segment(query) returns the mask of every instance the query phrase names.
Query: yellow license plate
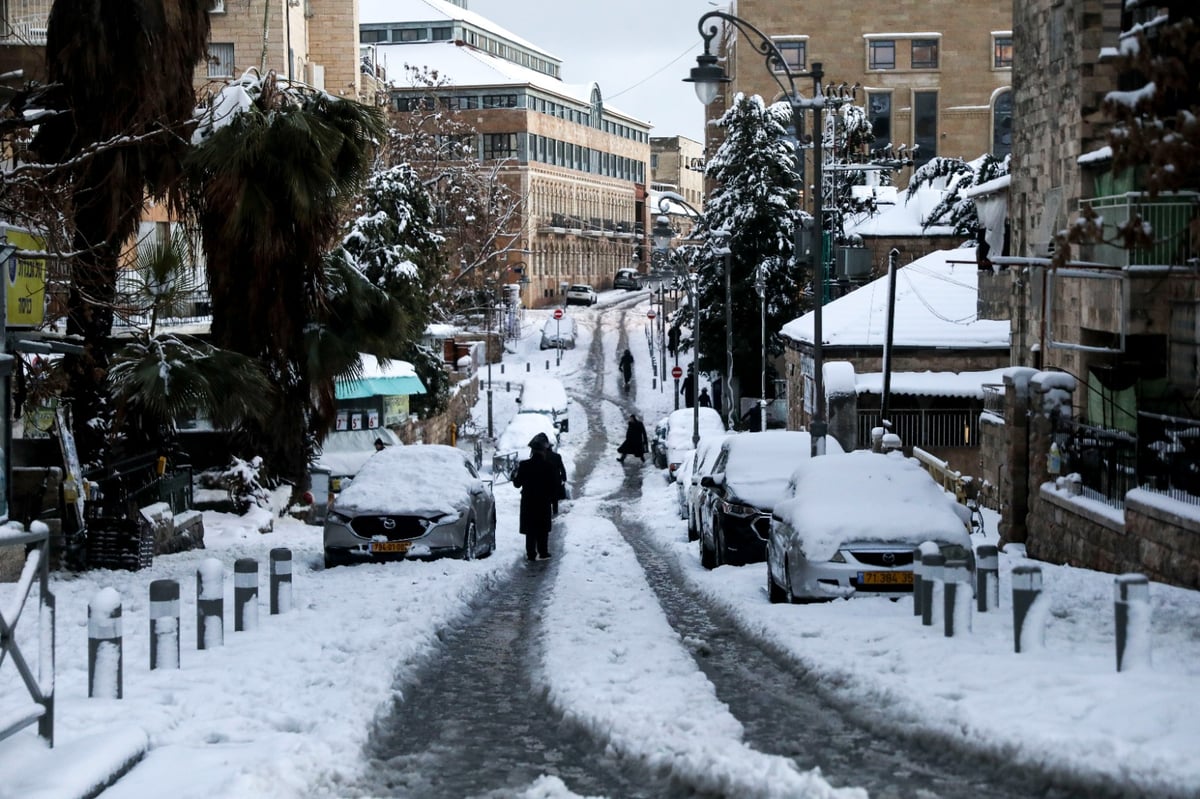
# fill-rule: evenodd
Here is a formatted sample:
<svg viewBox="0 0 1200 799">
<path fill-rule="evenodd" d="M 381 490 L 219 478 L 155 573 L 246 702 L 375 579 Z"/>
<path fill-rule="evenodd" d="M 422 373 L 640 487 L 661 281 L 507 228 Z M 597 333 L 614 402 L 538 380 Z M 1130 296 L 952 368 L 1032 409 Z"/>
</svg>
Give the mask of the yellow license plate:
<svg viewBox="0 0 1200 799">
<path fill-rule="evenodd" d="M 373 553 L 390 553 L 394 554 L 398 553 L 402 554 L 407 552 L 411 546 L 411 542 L 405 541 L 391 541 L 387 542 L 372 542 L 369 550 Z"/>
<path fill-rule="evenodd" d="M 913 583 L 913 573 L 910 571 L 896 571 L 892 572 L 860 572 L 858 580 L 859 584 L 866 585 L 900 585 L 911 586 Z"/>
</svg>

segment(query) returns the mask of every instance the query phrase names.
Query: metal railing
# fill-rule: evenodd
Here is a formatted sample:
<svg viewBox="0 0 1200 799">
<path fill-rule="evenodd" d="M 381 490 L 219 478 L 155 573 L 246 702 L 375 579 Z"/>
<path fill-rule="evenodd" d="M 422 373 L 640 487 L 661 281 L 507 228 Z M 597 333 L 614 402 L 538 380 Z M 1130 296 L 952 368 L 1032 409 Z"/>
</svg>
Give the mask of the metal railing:
<svg viewBox="0 0 1200 799">
<path fill-rule="evenodd" d="M 1081 208 L 1092 208 L 1103 220 L 1101 241 L 1081 248 L 1081 255 L 1086 260 L 1118 267 L 1137 265 L 1182 265 L 1192 263 L 1197 254 L 1191 246 L 1190 224 L 1197 217 L 1200 206 L 1200 194 L 1189 192 L 1163 193 L 1152 199 L 1142 192 L 1131 192 L 1123 194 L 1080 199 Z M 1139 217 L 1149 227 L 1154 244 L 1147 248 L 1125 249 L 1119 245 L 1117 229 L 1135 216 Z"/>
<path fill-rule="evenodd" d="M 1125 493 L 1138 486 L 1137 463 L 1137 438 L 1127 432 L 1068 421 L 1065 432 L 1058 435 L 1062 457 L 1061 474 L 1077 473 L 1080 477 L 1084 496 L 1118 509 L 1124 508 Z"/>
<path fill-rule="evenodd" d="M 41 532 L 25 532 L 18 526 L 0 526 L 0 547 L 27 547 L 24 566 L 11 601 L 0 607 L 0 667 L 10 656 L 32 701 L 26 705 L 18 705 L 0 717 L 0 741 L 37 722 L 39 735 L 52 747 L 54 742 L 54 694 L 55 598 L 49 589 L 49 529 L 42 525 Z M 31 638 L 39 646 L 36 675 L 17 642 L 15 631 L 36 579 L 39 585 L 38 634 Z"/>
<path fill-rule="evenodd" d="M 932 448 L 978 447 L 978 410 L 962 409 L 899 409 L 889 411 L 890 431 L 900 436 L 905 446 Z M 869 446 L 872 429 L 881 426 L 881 416 L 879 410 L 866 410 L 860 409 L 858 413 L 858 440 L 860 444 Z"/>
<path fill-rule="evenodd" d="M 1141 487 L 1189 504 L 1200 505 L 1200 420 L 1140 412 L 1138 416 L 1137 461 L 1138 482 Z"/>
<path fill-rule="evenodd" d="M 1000 418 L 1004 418 L 1005 414 L 1005 388 L 1003 384 L 984 384 L 981 386 L 983 399 L 983 410 L 992 414 Z"/>
</svg>

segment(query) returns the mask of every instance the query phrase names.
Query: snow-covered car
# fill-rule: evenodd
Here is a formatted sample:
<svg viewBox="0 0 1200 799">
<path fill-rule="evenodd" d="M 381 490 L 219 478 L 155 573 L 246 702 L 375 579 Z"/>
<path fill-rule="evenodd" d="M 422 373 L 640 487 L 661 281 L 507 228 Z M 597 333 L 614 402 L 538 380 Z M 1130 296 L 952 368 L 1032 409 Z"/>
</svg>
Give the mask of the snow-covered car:
<svg viewBox="0 0 1200 799">
<path fill-rule="evenodd" d="M 529 442 L 539 433 L 544 433 L 551 442 L 552 446 L 557 447 L 559 431 L 549 416 L 539 413 L 517 413 L 497 439 L 493 459 L 493 477 L 510 476 L 519 461 L 530 457 Z"/>
<path fill-rule="evenodd" d="M 641 288 L 641 274 L 635 269 L 627 268 L 617 270 L 613 283 L 613 289 L 623 289 L 627 291 L 637 290 Z"/>
<path fill-rule="evenodd" d="M 516 400 L 518 407 L 518 415 L 527 414 L 540 414 L 549 418 L 559 433 L 569 433 L 569 400 L 562 382 L 553 376 L 530 376 L 525 379 Z"/>
<path fill-rule="evenodd" d="M 565 296 L 566 300 L 566 304 L 580 304 L 589 306 L 595 304 L 598 298 L 597 294 L 591 285 L 585 284 L 573 284 L 569 286 Z"/>
<path fill-rule="evenodd" d="M 968 526 L 959 505 L 916 462 L 897 453 L 882 454 L 858 451 L 834 458 L 809 460 L 796 468 L 783 498 L 773 508 L 767 548 L 768 594 L 771 602 L 825 600 L 862 594 L 895 598 L 913 593 L 913 549 L 928 540 L 935 543 L 947 561 L 963 561 L 973 574 L 975 565 Z"/>
<path fill-rule="evenodd" d="M 685 453 L 693 449 L 693 437 L 697 429 L 700 437 L 724 433 L 725 428 L 719 412 L 710 407 L 679 409 L 668 415 L 664 441 L 665 459 L 668 481 L 675 481 L 677 472 Z"/>
<path fill-rule="evenodd" d="M 675 472 L 675 489 L 678 514 L 680 519 L 687 519 L 687 491 L 690 485 L 690 477 L 695 464 L 695 458 L 696 450 L 690 450 L 685 453 L 679 467 Z"/>
<path fill-rule="evenodd" d="M 796 468 L 811 455 L 811 440 L 808 432 L 770 430 L 733 435 L 724 440 L 710 474 L 701 478 L 699 543 L 702 566 L 710 569 L 723 564 L 745 564 L 764 560 L 773 506 L 781 499 Z M 835 439 L 826 437 L 827 458 L 838 456 L 842 451 Z"/>
<path fill-rule="evenodd" d="M 447 555 L 469 560 L 492 553 L 496 545 L 496 514 L 491 482 L 481 479 L 467 453 L 452 446 L 429 444 L 387 447 L 370 458 L 359 471 L 353 482 L 336 497 L 325 517 L 323 539 L 326 566 L 371 561 L 401 560 L 408 558 L 426 559 Z"/>
<path fill-rule="evenodd" d="M 577 324 L 573 318 L 564 314 L 561 319 L 550 318 L 544 324 L 542 329 L 540 345 L 540 350 L 553 349 L 574 349 L 576 344 Z"/>
<path fill-rule="evenodd" d="M 685 491 L 685 500 L 688 541 L 696 541 L 699 537 L 699 518 L 701 478 L 710 473 L 720 451 L 723 440 L 733 433 L 723 433 L 702 436 L 697 450 L 693 452 L 688 478 L 678 476 L 676 484 Z"/>
</svg>

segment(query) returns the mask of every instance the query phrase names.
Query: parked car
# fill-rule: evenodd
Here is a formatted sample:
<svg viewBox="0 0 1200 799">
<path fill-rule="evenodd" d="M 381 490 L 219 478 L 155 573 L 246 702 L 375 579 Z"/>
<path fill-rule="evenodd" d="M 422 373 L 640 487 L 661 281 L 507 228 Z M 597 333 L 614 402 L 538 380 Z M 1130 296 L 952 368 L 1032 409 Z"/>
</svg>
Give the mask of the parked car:
<svg viewBox="0 0 1200 799">
<path fill-rule="evenodd" d="M 525 379 L 517 398 L 518 414 L 540 414 L 548 417 L 559 433 L 569 433 L 569 419 L 568 414 L 570 402 L 562 383 L 557 378 L 546 376 L 530 376 Z"/>
<path fill-rule="evenodd" d="M 636 269 L 628 268 L 618 269 L 613 282 L 613 289 L 623 289 L 627 291 L 639 290 L 642 286 L 640 273 Z"/>
<path fill-rule="evenodd" d="M 509 477 L 519 461 L 530 457 L 530 450 L 528 444 L 538 433 L 544 433 L 550 440 L 553 446 L 557 448 L 559 432 L 549 416 L 541 413 L 517 413 L 497 439 L 493 459 L 493 476 L 498 478 L 502 475 Z"/>
<path fill-rule="evenodd" d="M 327 435 L 309 470 L 311 503 L 305 521 L 314 525 L 323 524 L 326 512 L 336 495 L 351 483 L 354 477 L 370 457 L 377 453 L 376 441 L 381 441 L 385 447 L 403 446 L 399 438 L 390 428 L 381 427 L 370 429 L 333 431 Z"/>
<path fill-rule="evenodd" d="M 446 555 L 467 559 L 488 555 L 496 548 L 496 514 L 491 482 L 482 480 L 467 453 L 454 447 L 432 444 L 387 447 L 367 460 L 351 484 L 336 497 L 325 517 L 323 539 L 326 566 L 371 561 L 387 561 L 411 558 L 427 559 Z"/>
<path fill-rule="evenodd" d="M 683 487 L 685 494 L 687 529 L 688 541 L 698 541 L 700 524 L 699 519 L 701 480 L 703 476 L 709 474 L 721 450 L 722 441 L 732 433 L 702 435 L 697 451 L 693 453 L 689 476 L 685 480 L 684 476 L 678 476 L 676 484 Z"/>
<path fill-rule="evenodd" d="M 683 454 L 683 458 L 676 472 L 675 487 L 677 510 L 680 519 L 687 519 L 687 492 L 690 485 L 691 474 L 694 467 L 696 450 L 690 450 Z"/>
<path fill-rule="evenodd" d="M 556 348 L 561 349 L 574 349 L 576 344 L 577 324 L 573 318 L 564 314 L 561 319 L 549 319 L 543 324 L 540 346 L 541 350 Z"/>
<path fill-rule="evenodd" d="M 694 428 L 698 430 L 700 436 L 724 433 L 725 427 L 719 412 L 710 407 L 679 409 L 668 415 L 664 438 L 661 445 L 665 452 L 665 467 L 668 471 L 668 482 L 676 481 L 676 473 L 686 452 L 693 449 Z"/>
<path fill-rule="evenodd" d="M 723 564 L 745 564 L 765 560 L 772 508 L 780 500 L 796 467 L 810 456 L 811 440 L 808 432 L 769 430 L 762 432 L 748 432 L 730 436 L 723 441 L 710 474 L 701 477 L 699 542 L 702 566 L 710 569 Z M 826 437 L 827 458 L 843 452 L 835 439 Z"/>
<path fill-rule="evenodd" d="M 823 600 L 866 594 L 896 598 L 913 592 L 913 549 L 927 540 L 935 543 L 947 561 L 965 561 L 972 574 L 975 566 L 968 525 L 961 507 L 917 463 L 897 453 L 882 454 L 858 451 L 835 458 L 811 460 L 797 466 L 783 498 L 773 508 L 767 547 L 768 596 L 771 602 Z"/>
<path fill-rule="evenodd" d="M 598 297 L 592 286 L 587 284 L 573 284 L 568 287 L 566 294 L 566 304 L 571 304 L 594 305 L 597 301 Z"/>
</svg>

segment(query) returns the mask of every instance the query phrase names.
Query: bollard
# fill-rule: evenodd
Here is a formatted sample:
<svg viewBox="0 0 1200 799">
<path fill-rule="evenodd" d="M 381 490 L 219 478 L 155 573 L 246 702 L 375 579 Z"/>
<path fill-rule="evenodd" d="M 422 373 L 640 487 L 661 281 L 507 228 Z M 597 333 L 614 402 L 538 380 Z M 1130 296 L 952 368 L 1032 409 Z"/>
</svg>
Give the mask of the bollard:
<svg viewBox="0 0 1200 799">
<path fill-rule="evenodd" d="M 1040 567 L 1032 566 L 1017 566 L 1012 569 L 1012 593 L 1015 652 L 1030 651 L 1044 647 L 1044 619 L 1039 612 L 1030 617 L 1030 612 L 1038 601 L 1042 591 L 1042 575 Z"/>
<path fill-rule="evenodd" d="M 982 613 L 998 609 L 999 605 L 998 550 L 995 545 L 981 545 L 976 548 L 976 588 L 977 610 Z"/>
<path fill-rule="evenodd" d="M 197 570 L 197 649 L 202 650 L 223 645 L 223 566 L 220 561 L 214 558 L 208 558 L 201 563 Z"/>
<path fill-rule="evenodd" d="M 149 588 L 150 642 L 150 669 L 165 668 L 180 668 L 180 584 L 174 580 L 163 579 L 152 581 Z"/>
<path fill-rule="evenodd" d="M 503 375 L 505 372 L 505 366 L 504 362 L 501 362 L 499 366 L 500 366 L 500 373 Z"/>
<path fill-rule="evenodd" d="M 938 617 L 940 609 L 938 593 L 940 592 L 944 575 L 945 557 L 939 553 L 924 552 L 922 556 L 923 579 L 922 584 L 922 626 L 932 626 L 939 621 Z"/>
<path fill-rule="evenodd" d="M 1117 576 L 1114 581 L 1117 672 L 1122 672 L 1148 667 L 1150 663 L 1150 631 L 1151 611 L 1149 601 L 1149 582 L 1146 576 L 1134 573 Z"/>
<path fill-rule="evenodd" d="M 240 558 L 235 561 L 234 573 L 235 632 L 254 630 L 258 628 L 258 562 L 251 558 Z"/>
<path fill-rule="evenodd" d="M 545 363 L 545 369 L 548 370 L 550 369 L 550 361 L 548 358 Z"/>
<path fill-rule="evenodd" d="M 966 561 L 954 560 L 946 563 L 944 569 L 944 636 L 948 637 L 971 632 L 972 628 L 971 609 L 971 597 L 969 592 L 971 585 L 971 575 Z"/>
<path fill-rule="evenodd" d="M 122 608 L 119 593 L 110 586 L 98 591 L 91 599 L 88 606 L 88 697 L 119 699 L 123 697 L 122 646 Z"/>
<path fill-rule="evenodd" d="M 270 551 L 270 614 L 275 615 L 289 612 L 292 607 L 292 552 L 286 548 L 275 548 Z"/>
<path fill-rule="evenodd" d="M 512 389 L 511 388 L 511 383 L 508 381 L 506 381 L 505 386 L 505 391 L 506 393 L 510 393 Z"/>
<path fill-rule="evenodd" d="M 921 561 L 924 554 L 938 554 L 940 551 L 935 542 L 927 541 L 914 548 L 913 553 L 913 616 L 922 616 L 922 608 L 924 569 Z"/>
</svg>

